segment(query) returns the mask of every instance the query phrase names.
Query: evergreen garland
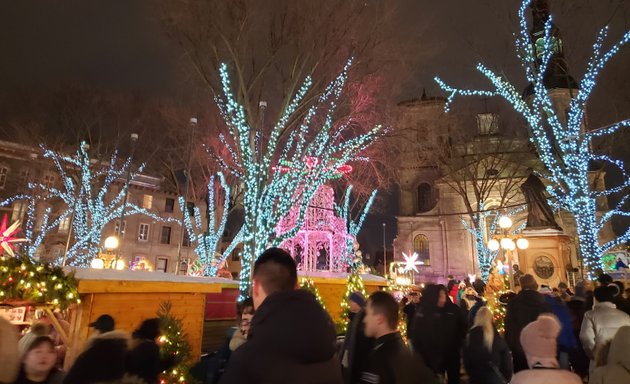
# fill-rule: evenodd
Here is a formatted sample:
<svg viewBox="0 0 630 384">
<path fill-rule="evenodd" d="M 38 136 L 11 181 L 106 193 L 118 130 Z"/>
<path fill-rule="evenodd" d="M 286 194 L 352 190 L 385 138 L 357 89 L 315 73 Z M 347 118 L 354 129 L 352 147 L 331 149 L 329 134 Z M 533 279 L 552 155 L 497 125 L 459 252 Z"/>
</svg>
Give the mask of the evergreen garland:
<svg viewBox="0 0 630 384">
<path fill-rule="evenodd" d="M 312 279 L 307 277 L 305 278 L 301 278 L 300 281 L 300 289 L 302 289 L 312 293 L 325 311 L 327 310 L 323 300 L 320 295 L 318 288 L 315 285 Z"/>
<path fill-rule="evenodd" d="M 80 303 L 76 279 L 72 273 L 66 275 L 62 268 L 43 263 L 34 262 L 27 257 L 15 256 L 17 257 L 4 256 L 0 258 L 0 301 L 24 301 L 34 304 L 45 304 L 57 306 L 63 309 L 74 303 Z"/>
</svg>

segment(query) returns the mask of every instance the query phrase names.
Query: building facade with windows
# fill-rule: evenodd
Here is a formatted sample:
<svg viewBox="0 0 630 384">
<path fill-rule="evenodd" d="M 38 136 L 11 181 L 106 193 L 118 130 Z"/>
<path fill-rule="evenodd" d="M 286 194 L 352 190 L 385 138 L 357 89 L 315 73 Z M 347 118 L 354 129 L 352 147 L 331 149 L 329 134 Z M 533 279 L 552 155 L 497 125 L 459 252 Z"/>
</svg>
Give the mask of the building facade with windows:
<svg viewBox="0 0 630 384">
<path fill-rule="evenodd" d="M 177 194 L 162 187 L 165 183 L 163 178 L 140 174 L 130 184 L 128 200 L 146 209 L 159 217 L 169 221 L 158 221 L 144 215 L 126 215 L 121 226 L 119 219 L 111 222 L 105 227 L 102 236 L 102 242 L 109 236 L 119 236 L 119 257 L 129 266 L 171 273 L 175 273 L 177 269 L 178 253 L 181 253 L 180 271 L 186 271 L 189 265 L 197 259 L 186 232 L 182 232 L 179 224 L 182 216 Z M 54 166 L 49 160 L 42 157 L 40 149 L 32 147 L 0 140 L 0 202 L 25 191 L 29 182 L 36 182 L 52 187 L 61 182 Z M 45 241 L 37 251 L 37 257 L 43 260 L 57 259 L 63 256 L 70 236 L 71 218 L 69 216 L 47 235 Z M 24 223 L 27 215 L 27 204 L 21 200 L 0 207 L 0 219 L 6 214 L 11 221 L 20 220 Z M 188 202 L 187 214 L 192 214 L 192 208 L 197 205 L 203 213 L 207 209 L 205 201 Z M 51 216 L 58 216 L 61 210 L 67 208 L 51 200 L 47 205 L 52 208 Z M 113 196 L 121 189 L 125 180 L 121 180 L 109 191 Z M 44 204 L 39 204 L 36 211 L 37 221 L 42 219 Z M 115 252 L 103 249 L 103 252 Z"/>
<path fill-rule="evenodd" d="M 403 260 L 403 253 L 410 255 L 415 252 L 423 265 L 419 266 L 417 281 L 446 282 L 448 275 L 453 275 L 460 279 L 480 271 L 477 264 L 475 240 L 463 223 L 470 223 L 469 211 L 499 209 L 496 213 L 488 217 L 484 237 L 486 241 L 492 237 L 490 222 L 496 214 L 508 214 L 512 211 L 517 210 L 512 216 L 513 228 L 523 227 L 527 219 L 525 199 L 520 189 L 526 175 L 540 166 L 533 151 L 518 152 L 509 145 L 503 148 L 503 153 L 490 153 L 473 156 L 457 165 L 440 164 L 430 157 L 443 155 L 445 150 L 475 155 L 471 152 L 492 148 L 499 138 L 508 136 L 499 124 L 499 115 L 488 113 L 458 115 L 452 112 L 447 115 L 444 111 L 444 99 L 438 97 L 430 98 L 423 94 L 422 98 L 400 103 L 397 129 L 402 133 L 399 141 L 398 180 L 400 190 L 397 220 L 397 234 L 393 244 L 395 260 Z M 581 266 L 575 246 L 576 226 L 571 214 L 557 210 L 554 217 L 571 243 L 562 245 L 563 258 L 553 259 L 555 269 L 563 274 Z M 454 189 L 449 174 L 457 173 L 457 167 L 472 167 L 475 171 L 484 170 L 474 181 L 469 180 L 461 183 L 459 190 Z M 475 197 L 474 183 L 494 183 L 481 207 Z M 600 171 L 592 173 L 593 185 L 604 186 L 604 173 Z M 602 242 L 614 238 L 612 227 L 608 226 L 603 233 Z M 510 182 L 513 191 L 508 199 L 504 199 L 506 189 Z M 461 192 L 468 194 L 472 206 L 467 206 Z M 455 144 L 449 140 L 453 137 L 459 137 L 464 144 Z M 511 179 L 497 172 L 523 177 Z M 605 212 L 607 208 L 606 202 L 602 200 L 600 210 Z M 527 147 L 526 135 L 522 140 L 520 148 Z M 500 172 L 487 164 L 497 164 Z M 514 256 L 518 261 L 518 249 Z M 462 135 L 462 130 L 470 133 Z"/>
</svg>

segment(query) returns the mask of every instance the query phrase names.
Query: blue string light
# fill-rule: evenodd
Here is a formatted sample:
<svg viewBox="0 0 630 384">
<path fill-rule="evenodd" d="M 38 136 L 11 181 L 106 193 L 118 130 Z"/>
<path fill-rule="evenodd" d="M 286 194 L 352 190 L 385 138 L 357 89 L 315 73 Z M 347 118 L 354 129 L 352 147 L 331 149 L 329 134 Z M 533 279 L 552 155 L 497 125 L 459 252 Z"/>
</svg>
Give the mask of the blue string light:
<svg viewBox="0 0 630 384">
<path fill-rule="evenodd" d="M 434 79 L 442 89 L 448 93 L 446 108 L 447 112 L 456 96 L 500 96 L 510 103 L 517 112 L 525 118 L 530 130 L 530 140 L 535 147 L 547 173 L 543 175 L 549 183 L 547 189 L 557 206 L 570 212 L 575 218 L 580 251 L 589 277 L 593 277 L 596 269 L 603 267 L 601 259 L 607 251 L 630 240 L 630 229 L 620 236 L 601 245 L 599 233 L 614 216 L 630 216 L 618 205 L 599 218 L 596 198 L 622 192 L 630 183 L 623 162 L 603 155 L 593 153 L 592 145 L 594 138 L 611 135 L 622 128 L 630 126 L 630 120 L 624 120 L 605 128 L 584 133 L 584 120 L 586 105 L 595 86 L 597 77 L 605 66 L 630 39 L 630 31 L 626 31 L 620 40 L 607 50 L 603 49 L 609 27 L 604 27 L 598 34 L 584 75 L 575 94 L 571 98 L 568 112 L 556 110 L 552 97 L 545 84 L 545 77 L 550 63 L 556 53 L 556 39 L 553 35 L 553 25 L 551 16 L 545 21 L 541 52 L 535 52 L 533 40 L 528 30 L 526 13 L 531 1 L 524 0 L 519 8 L 520 32 L 516 40 L 517 55 L 525 71 L 525 76 L 532 85 L 533 95 L 525 101 L 518 89 L 503 76 L 494 72 L 482 64 L 477 64 L 477 70 L 487 78 L 494 87 L 490 90 L 479 90 L 461 89 L 448 85 L 438 77 Z M 624 180 L 620 185 L 598 192 L 589 181 L 590 164 L 594 161 L 607 162 L 622 170 Z"/>
<path fill-rule="evenodd" d="M 307 208 L 317 189 L 327 181 L 337 177 L 337 168 L 353 160 L 383 132 L 380 124 L 363 134 L 356 135 L 349 131 L 351 124 L 336 124 L 335 117 L 336 108 L 353 61 L 349 60 L 341 72 L 325 89 L 316 101 L 309 107 L 301 121 L 291 123 L 312 86 L 312 79 L 307 77 L 287 106 L 265 140 L 260 140 L 260 133 L 248 123 L 245 108 L 235 99 L 226 64 L 221 65 L 220 74 L 224 95 L 216 101 L 227 128 L 228 135 L 219 137 L 229 155 L 224 157 L 214 154 L 224 169 L 240 180 L 243 187 L 244 224 L 241 230 L 244 243 L 240 277 L 241 299 L 248 294 L 250 287 L 251 264 L 267 247 L 280 245 L 284 240 L 293 237 L 302 226 Z M 276 227 L 280 220 L 288 214 L 293 206 L 300 207 L 296 226 L 281 234 L 276 234 Z M 323 114 L 322 118 L 314 119 L 318 114 Z"/>
</svg>

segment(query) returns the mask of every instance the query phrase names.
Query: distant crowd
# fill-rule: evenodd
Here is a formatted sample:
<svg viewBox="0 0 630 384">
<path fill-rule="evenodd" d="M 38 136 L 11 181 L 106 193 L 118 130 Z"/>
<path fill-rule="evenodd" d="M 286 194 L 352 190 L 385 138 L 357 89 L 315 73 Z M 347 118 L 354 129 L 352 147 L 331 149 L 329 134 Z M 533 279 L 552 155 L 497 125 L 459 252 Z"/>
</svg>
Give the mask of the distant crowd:
<svg viewBox="0 0 630 384">
<path fill-rule="evenodd" d="M 254 265 L 252 297 L 238 304 L 238 326 L 230 330 L 222 348 L 200 360 L 189 372 L 202 384 L 240 384 L 245 383 L 294 384 L 427 384 L 467 382 L 471 384 L 575 383 L 612 384 L 630 383 L 630 290 L 603 273 L 593 285 L 580 281 L 572 292 L 564 282 L 553 288 L 538 284 L 533 276 L 526 274 L 518 279 L 519 292 L 502 295 L 497 302 L 486 302 L 484 282 L 457 281 L 451 278 L 447 286 L 430 284 L 420 290 L 411 292 L 399 302 L 387 291 L 375 291 L 365 298 L 359 291 L 350 295 L 351 318 L 345 335 L 339 336 L 329 315 L 310 292 L 299 289 L 295 262 L 285 250 L 270 248 L 259 257 Z M 162 359 L 156 340 L 161 333 L 158 319 L 145 319 L 130 338 L 115 329 L 114 319 L 103 314 L 91 325 L 96 331 L 66 374 L 59 370 L 56 343 L 45 327 L 35 326 L 18 341 L 17 333 L 10 323 L 0 320 L 0 383 L 96 384 L 107 383 L 160 384 L 159 373 L 173 366 L 175 358 Z M 496 323 L 503 317 L 498 312 L 504 312 L 504 335 L 497 330 Z M 407 328 L 406 336 L 400 332 L 402 322 Z"/>
</svg>

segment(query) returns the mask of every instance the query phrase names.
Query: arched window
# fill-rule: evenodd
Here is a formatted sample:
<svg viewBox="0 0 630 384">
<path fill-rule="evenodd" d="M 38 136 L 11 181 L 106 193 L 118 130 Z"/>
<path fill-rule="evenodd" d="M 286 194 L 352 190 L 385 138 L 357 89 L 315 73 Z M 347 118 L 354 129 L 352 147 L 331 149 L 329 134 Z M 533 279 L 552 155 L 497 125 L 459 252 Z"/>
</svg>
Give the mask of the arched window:
<svg viewBox="0 0 630 384">
<path fill-rule="evenodd" d="M 429 245 L 429 241 L 427 236 L 423 234 L 419 234 L 414 237 L 413 245 L 415 254 L 418 254 L 418 261 L 422 261 L 426 265 L 430 264 Z"/>
<path fill-rule="evenodd" d="M 0 166 L 0 189 L 2 189 L 5 187 L 7 179 L 8 171 L 9 173 L 9 168 L 5 166 Z"/>
<path fill-rule="evenodd" d="M 426 212 L 432 209 L 434 201 L 433 196 L 433 191 L 431 185 L 427 183 L 421 183 L 417 189 L 417 196 L 418 212 Z"/>
</svg>

